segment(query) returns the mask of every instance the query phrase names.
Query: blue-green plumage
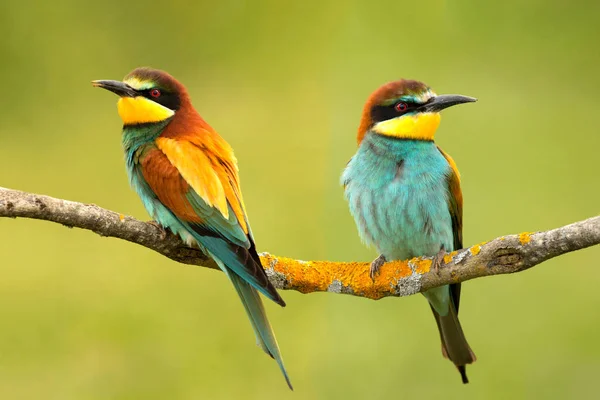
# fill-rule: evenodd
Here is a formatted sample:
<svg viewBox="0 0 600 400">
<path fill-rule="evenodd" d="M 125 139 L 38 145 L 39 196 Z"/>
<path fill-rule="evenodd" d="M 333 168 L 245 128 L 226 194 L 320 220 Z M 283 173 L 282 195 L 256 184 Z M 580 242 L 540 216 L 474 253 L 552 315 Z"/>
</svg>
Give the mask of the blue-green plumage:
<svg viewBox="0 0 600 400">
<path fill-rule="evenodd" d="M 440 120 L 440 111 L 451 106 L 475 101 L 476 99 L 459 95 L 437 95 L 424 83 L 412 80 L 400 80 L 385 84 L 372 93 L 365 104 L 357 136 L 359 148 L 348 164 L 342 176 L 346 197 L 363 242 L 376 247 L 381 255 L 371 263 L 371 276 L 375 277 L 384 261 L 401 260 L 422 256 L 435 256 L 432 268 L 439 268 L 442 254 L 462 247 L 462 196 L 458 172 L 452 159 L 434 144 L 433 139 Z M 443 355 L 451 360 L 460 372 L 463 383 L 467 383 L 466 366 L 476 360 L 465 338 L 458 319 L 460 283 L 429 290 L 423 293 L 430 303 L 441 338 Z"/>
<path fill-rule="evenodd" d="M 375 246 L 387 259 L 404 259 L 425 255 L 435 255 L 442 245 L 448 250 L 453 250 L 453 233 L 450 213 L 448 207 L 448 195 L 447 180 L 452 171 L 447 161 L 432 141 L 412 140 L 403 140 L 370 133 L 366 135 L 356 154 L 349 163 L 342 178 L 346 187 L 346 194 L 352 214 L 356 219 L 361 236 L 366 243 Z"/>
<path fill-rule="evenodd" d="M 454 172 L 447 159 L 433 141 L 400 139 L 367 131 L 357 152 L 348 164 L 342 176 L 346 196 L 361 237 L 369 245 L 373 245 L 386 260 L 403 260 L 421 256 L 436 256 L 441 250 L 454 251 L 459 233 L 455 229 L 451 207 L 453 194 L 448 186 Z M 464 382 L 468 382 L 464 366 L 475 359 L 467 343 L 457 318 L 460 284 L 431 289 L 423 293 L 434 311 L 443 345 L 443 353 L 457 365 Z"/>
<path fill-rule="evenodd" d="M 448 206 L 449 192 L 447 182 L 452 169 L 433 141 L 407 140 L 392 138 L 368 132 L 356 154 L 349 163 L 342 177 L 350 210 L 356 221 L 361 238 L 369 245 L 373 245 L 387 260 L 402 260 L 425 255 L 434 256 L 443 248 L 449 251 L 454 250 L 453 242 L 454 238 L 450 212 Z M 448 314 L 449 291 L 448 286 L 423 293 L 441 316 Z"/>
</svg>

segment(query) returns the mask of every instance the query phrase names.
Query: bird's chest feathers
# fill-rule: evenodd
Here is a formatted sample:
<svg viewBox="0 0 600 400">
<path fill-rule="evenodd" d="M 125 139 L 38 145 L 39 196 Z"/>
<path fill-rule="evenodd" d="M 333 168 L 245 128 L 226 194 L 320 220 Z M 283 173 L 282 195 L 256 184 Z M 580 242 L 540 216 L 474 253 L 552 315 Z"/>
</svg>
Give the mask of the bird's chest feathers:
<svg viewBox="0 0 600 400">
<path fill-rule="evenodd" d="M 129 180 L 131 186 L 141 198 L 148 211 L 148 204 L 155 196 L 147 182 L 144 176 L 142 168 L 142 161 L 158 149 L 152 144 L 145 144 L 126 152 L 126 163 Z M 149 213 L 153 216 L 153 212 Z"/>
<path fill-rule="evenodd" d="M 448 175 L 451 171 L 448 163 L 434 143 L 430 141 L 389 139 L 376 135 L 369 135 L 361 145 L 357 153 L 349 164 L 347 173 L 351 175 L 350 180 L 367 190 L 396 190 L 418 192 L 443 192 L 447 190 L 445 186 Z"/>
<path fill-rule="evenodd" d="M 154 212 L 150 210 L 152 206 L 153 199 L 155 196 L 144 178 L 141 163 L 144 158 L 149 154 L 157 150 L 154 140 L 162 131 L 168 122 L 163 123 L 128 126 L 124 126 L 122 137 L 122 143 L 125 154 L 127 171 L 130 183 L 132 187 L 142 199 L 144 206 L 154 218 Z"/>
<path fill-rule="evenodd" d="M 148 151 L 156 148 L 155 140 L 161 133 L 168 124 L 170 120 L 166 120 L 161 122 L 149 124 L 125 125 L 122 134 L 122 144 L 126 159 L 128 169 L 131 169 L 137 165 L 141 155 Z"/>
<path fill-rule="evenodd" d="M 346 187 L 346 196 L 362 237 L 367 242 L 375 245 L 381 253 L 388 257 L 396 259 L 437 253 L 442 243 L 447 250 L 451 248 L 453 241 L 451 218 L 448 208 L 448 187 L 447 182 L 450 166 L 433 142 L 391 139 L 371 134 L 366 136 L 358 151 L 349 164 L 343 176 Z"/>
</svg>

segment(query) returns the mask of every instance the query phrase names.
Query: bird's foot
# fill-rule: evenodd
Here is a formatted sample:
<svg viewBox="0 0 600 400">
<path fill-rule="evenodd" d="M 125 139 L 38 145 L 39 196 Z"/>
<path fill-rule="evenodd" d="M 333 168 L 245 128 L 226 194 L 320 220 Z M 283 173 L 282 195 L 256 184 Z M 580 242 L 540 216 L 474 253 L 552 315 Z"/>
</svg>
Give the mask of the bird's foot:
<svg viewBox="0 0 600 400">
<path fill-rule="evenodd" d="M 432 261 L 432 270 L 433 270 L 438 274 L 444 263 L 444 257 L 446 253 L 444 247 L 442 246 Z"/>
<path fill-rule="evenodd" d="M 153 226 L 158 230 L 160 235 L 160 239 L 162 240 L 166 239 L 167 235 L 167 231 L 157 222 L 153 220 L 149 221 L 147 223 Z"/>
<path fill-rule="evenodd" d="M 376 276 L 379 274 L 379 271 L 382 265 L 387 261 L 384 255 L 380 255 L 373 261 L 372 262 L 370 268 L 370 278 L 374 281 Z"/>
</svg>

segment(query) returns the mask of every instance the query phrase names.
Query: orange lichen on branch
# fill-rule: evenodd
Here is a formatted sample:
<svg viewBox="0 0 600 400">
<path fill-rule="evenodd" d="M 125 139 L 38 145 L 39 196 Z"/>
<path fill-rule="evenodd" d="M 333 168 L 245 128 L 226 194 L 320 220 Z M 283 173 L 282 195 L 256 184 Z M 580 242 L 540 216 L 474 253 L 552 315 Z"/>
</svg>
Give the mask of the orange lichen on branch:
<svg viewBox="0 0 600 400">
<path fill-rule="evenodd" d="M 302 293 L 321 292 L 330 292 L 351 294 L 375 300 L 390 296 L 406 296 L 420 291 L 422 277 L 428 275 L 432 268 L 433 259 L 420 257 L 402 261 L 392 261 L 384 263 L 373 280 L 370 276 L 370 262 L 342 262 L 320 261 L 307 261 L 275 256 L 268 253 L 260 253 L 261 260 L 271 280 L 277 282 L 276 287 L 289 290 L 296 290 Z M 475 256 L 481 252 L 483 247 L 488 242 L 483 242 L 473 246 L 467 251 L 454 251 L 444 255 L 444 264 L 451 265 L 463 261 L 466 255 Z M 458 276 L 455 272 L 451 272 L 454 279 Z"/>
<path fill-rule="evenodd" d="M 444 255 L 444 262 L 445 264 L 449 264 L 458 253 L 458 251 L 455 251 L 448 253 Z"/>
<path fill-rule="evenodd" d="M 524 245 L 530 242 L 531 240 L 531 234 L 532 236 L 533 232 L 524 232 L 520 234 L 519 235 L 519 243 L 520 241 L 521 245 Z"/>
<path fill-rule="evenodd" d="M 429 272 L 431 268 L 432 263 L 431 259 L 414 258 L 409 261 L 410 265 L 411 264 L 415 266 L 414 272 L 415 271 L 416 273 L 423 274 Z"/>
<path fill-rule="evenodd" d="M 377 276 L 372 280 L 369 275 L 370 267 L 370 262 L 341 262 L 319 261 L 307 261 L 297 260 L 285 257 L 279 257 L 263 252 L 260 256 L 264 266 L 267 270 L 280 275 L 281 279 L 286 281 L 284 285 L 287 289 L 292 289 L 304 293 L 326 291 L 353 294 L 372 299 L 379 299 L 392 294 L 396 294 L 396 285 L 390 283 L 397 282 L 414 274 L 423 274 L 429 272 L 431 265 L 431 260 L 418 258 L 408 261 L 394 261 L 386 263 L 382 266 Z"/>
<path fill-rule="evenodd" d="M 396 290 L 395 285 L 391 285 L 390 282 L 396 282 L 400 280 L 411 276 L 414 272 L 410 265 L 410 261 L 393 261 L 384 264 L 380 269 L 379 273 L 373 282 L 370 277 L 368 268 L 366 273 L 353 283 L 357 285 L 355 291 L 365 297 L 372 299 L 379 299 Z M 429 261 L 429 265 L 425 266 L 421 264 L 414 264 L 415 271 L 420 268 L 423 270 L 428 270 L 432 260 L 423 260 Z"/>
<path fill-rule="evenodd" d="M 278 257 L 265 253 L 261 254 L 261 261 L 266 269 L 272 268 L 274 272 L 282 274 L 292 287 L 302 293 L 308 293 L 316 291 L 326 291 L 331 282 L 331 277 L 334 273 L 334 267 L 335 263 L 327 262 L 318 262 L 297 260 L 285 257 Z"/>
<path fill-rule="evenodd" d="M 482 247 L 486 244 L 487 244 L 487 241 L 476 244 L 470 247 L 470 253 L 474 256 L 475 256 L 480 253 Z"/>
</svg>

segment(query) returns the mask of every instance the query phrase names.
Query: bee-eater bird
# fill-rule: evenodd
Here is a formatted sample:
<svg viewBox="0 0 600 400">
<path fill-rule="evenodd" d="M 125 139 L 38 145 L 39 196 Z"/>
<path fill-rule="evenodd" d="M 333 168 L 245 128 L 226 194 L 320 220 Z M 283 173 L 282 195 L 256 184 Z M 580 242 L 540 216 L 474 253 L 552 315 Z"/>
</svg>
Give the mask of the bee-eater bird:
<svg viewBox="0 0 600 400">
<path fill-rule="evenodd" d="M 125 153 L 127 170 L 131 185 L 140 197 L 146 210 L 158 224 L 178 235 L 189 245 L 196 246 L 213 259 L 234 285 L 252 325 L 258 345 L 277 362 L 290 388 L 291 384 L 283 363 L 275 336 L 267 318 L 259 292 L 283 307 L 284 301 L 269 281 L 258 256 L 246 213 L 239 183 L 237 161 L 230 146 L 195 110 L 185 87 L 165 71 L 139 67 L 127 75 L 123 81 L 99 80 L 92 82 L 94 86 L 106 89 L 120 96 L 117 104 L 118 112 L 123 122 L 122 142 Z"/>
<path fill-rule="evenodd" d="M 440 122 L 440 111 L 454 105 L 477 101 L 473 98 L 459 95 L 437 95 L 425 84 L 412 80 L 400 80 L 383 85 L 371 95 L 365 104 L 357 135 L 358 149 L 341 176 L 346 198 L 362 239 L 366 244 L 375 246 L 380 256 L 371 263 L 371 278 L 375 277 L 382 265 L 387 261 L 408 259 L 421 256 L 436 256 L 432 268 L 439 268 L 444 252 L 462 249 L 462 198 L 459 173 L 453 159 L 434 143 L 434 135 Z M 468 383 L 465 366 L 477 360 L 467 342 L 458 319 L 459 300 L 461 287 L 459 283 L 428 290 L 423 293 L 429 302 L 440 333 L 443 355 L 451 360 L 459 370 L 463 383 Z"/>
</svg>

